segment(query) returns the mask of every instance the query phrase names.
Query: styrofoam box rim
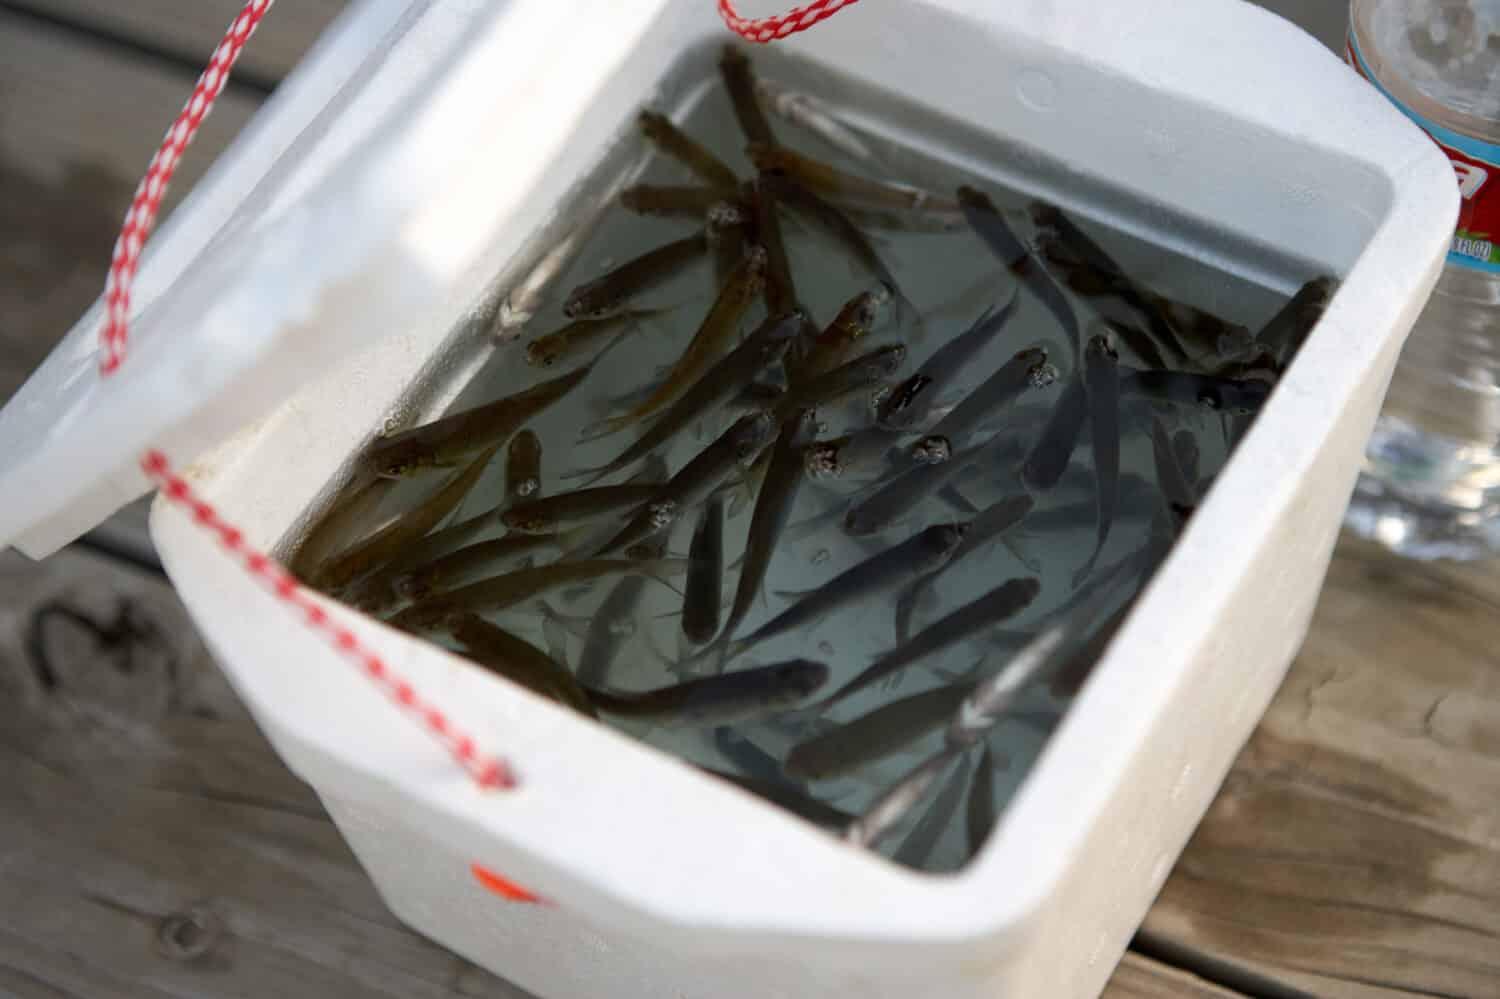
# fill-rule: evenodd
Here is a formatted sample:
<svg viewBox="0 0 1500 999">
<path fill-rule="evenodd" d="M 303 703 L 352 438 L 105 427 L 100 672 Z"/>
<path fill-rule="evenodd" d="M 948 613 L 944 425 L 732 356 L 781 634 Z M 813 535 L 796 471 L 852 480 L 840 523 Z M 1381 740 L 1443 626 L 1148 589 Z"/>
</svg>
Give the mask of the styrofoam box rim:
<svg viewBox="0 0 1500 999">
<path fill-rule="evenodd" d="M 332 605 L 332 611 L 492 750 L 516 762 L 523 784 L 517 792 L 482 794 L 318 637 L 299 627 L 178 511 L 158 502 L 151 523 L 165 564 L 224 667 L 289 762 L 310 782 L 428 818 L 431 835 L 468 857 L 504 857 L 506 873 L 565 906 L 588 908 L 603 921 L 649 918 L 663 933 L 679 927 L 959 945 L 982 937 L 999 950 L 1024 944 L 1028 917 L 1052 892 L 1149 730 L 1176 723 L 1162 711 L 1235 599 L 1237 581 L 1280 521 L 1342 410 L 1412 323 L 1440 268 L 1457 202 L 1450 169 L 1432 144 L 1314 41 L 1274 16 L 1235 0 L 1180 3 L 1109 0 L 1024 4 L 953 0 L 860 5 L 786 45 L 979 126 L 998 117 L 1072 162 L 1107 129 L 1089 129 L 1103 87 L 1222 127 L 1224 140 L 1298 155 L 1255 166 L 1271 180 L 1245 198 L 1282 199 L 1225 208 L 1230 227 L 1264 240 L 1307 239 L 1307 256 L 1344 270 L 1344 283 L 1314 335 L 1190 525 L 976 861 L 956 876 L 920 876 L 845 844 L 651 749 L 470 668 L 454 657 Z M 528 144 L 545 159 L 510 196 L 504 236 L 486 228 L 454 260 L 423 258 L 444 294 L 462 298 L 479 290 L 467 266 L 484 253 L 505 260 L 548 221 L 541 205 L 588 168 L 655 78 L 626 57 L 648 43 L 658 66 L 722 31 L 707 2 L 640 0 L 616 5 L 596 30 L 581 17 L 567 47 L 534 71 L 536 93 L 570 81 L 552 132 L 528 117 Z M 260 543 L 272 545 L 440 341 L 440 332 L 417 323 L 362 356 L 354 373 L 324 380 L 198 463 L 195 481 Z M 407 252 L 376 257 L 359 279 L 364 289 L 411 261 L 412 246 L 439 247 L 470 180 L 458 161 L 450 190 L 436 191 L 401 231 Z M 1108 169 L 1124 187 L 1159 193 L 1166 172 L 1186 211 L 1203 211 L 1213 193 L 1187 167 L 1217 153 L 1208 145 L 1183 151 L 1183 172 L 1118 153 Z M 303 332 L 367 320 L 348 287 L 322 301 Z M 500 17 L 474 38 L 456 74 L 474 59 L 501 59 L 517 44 Z M 981 58 L 1010 84 L 983 94 L 961 83 Z M 1320 234 L 1296 219 L 1321 211 L 1365 228 Z M 1223 719 L 1223 739 L 1243 740 L 1254 714 Z M 568 139 L 584 119 L 598 141 Z M 1191 778 L 1211 788 L 1223 769 Z M 510 13 L 550 0 L 514 0 Z"/>
</svg>

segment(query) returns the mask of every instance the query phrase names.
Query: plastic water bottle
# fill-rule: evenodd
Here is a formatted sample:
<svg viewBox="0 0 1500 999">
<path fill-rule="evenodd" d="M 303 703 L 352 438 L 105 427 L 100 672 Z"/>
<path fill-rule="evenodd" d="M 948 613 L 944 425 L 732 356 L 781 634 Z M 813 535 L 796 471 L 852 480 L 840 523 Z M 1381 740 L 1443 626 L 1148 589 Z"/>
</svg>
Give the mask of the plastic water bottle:
<svg viewBox="0 0 1500 999">
<path fill-rule="evenodd" d="M 1400 553 L 1419 558 L 1473 558 L 1500 551 L 1500 0 L 1352 0 L 1347 57 L 1353 66 L 1435 139 L 1453 162 L 1462 197 L 1461 214 L 1445 270 L 1399 361 L 1348 516 L 1348 526 Z"/>
</svg>

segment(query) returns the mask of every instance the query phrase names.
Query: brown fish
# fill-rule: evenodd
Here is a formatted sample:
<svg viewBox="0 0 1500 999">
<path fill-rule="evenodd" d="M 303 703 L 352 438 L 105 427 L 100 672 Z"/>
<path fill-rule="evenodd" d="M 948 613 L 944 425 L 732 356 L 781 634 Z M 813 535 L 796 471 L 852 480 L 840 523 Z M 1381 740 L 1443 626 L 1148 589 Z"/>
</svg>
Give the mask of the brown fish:
<svg viewBox="0 0 1500 999">
<path fill-rule="evenodd" d="M 644 135 L 664 153 L 677 160 L 713 188 L 732 194 L 738 190 L 739 180 L 731 169 L 703 145 L 682 131 L 665 116 L 657 112 L 642 111 L 639 116 L 639 122 Z"/>
</svg>

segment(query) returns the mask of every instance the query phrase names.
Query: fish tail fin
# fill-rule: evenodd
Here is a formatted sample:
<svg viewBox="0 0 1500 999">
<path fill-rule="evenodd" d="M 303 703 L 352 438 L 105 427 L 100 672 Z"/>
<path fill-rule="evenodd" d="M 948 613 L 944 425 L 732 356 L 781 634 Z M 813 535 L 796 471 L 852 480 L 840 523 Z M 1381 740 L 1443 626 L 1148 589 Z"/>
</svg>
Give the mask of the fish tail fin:
<svg viewBox="0 0 1500 999">
<path fill-rule="evenodd" d="M 901 594 L 896 603 L 894 620 L 897 644 L 904 644 L 910 636 L 912 623 L 917 611 L 931 590 L 930 584 L 926 578 L 916 581 Z"/>
<path fill-rule="evenodd" d="M 575 443 L 586 444 L 610 436 L 627 428 L 633 421 L 629 414 L 600 419 L 583 427 Z"/>
<path fill-rule="evenodd" d="M 1077 590 L 1087 579 L 1092 574 L 1103 547 L 1101 542 L 1095 549 L 1087 561 L 1071 578 L 1071 589 Z"/>
<path fill-rule="evenodd" d="M 536 603 L 544 620 L 544 631 L 548 623 L 561 629 L 571 636 L 579 638 L 586 638 L 589 629 L 588 619 L 575 616 L 564 615 L 554 608 L 544 600 L 538 599 Z"/>
</svg>

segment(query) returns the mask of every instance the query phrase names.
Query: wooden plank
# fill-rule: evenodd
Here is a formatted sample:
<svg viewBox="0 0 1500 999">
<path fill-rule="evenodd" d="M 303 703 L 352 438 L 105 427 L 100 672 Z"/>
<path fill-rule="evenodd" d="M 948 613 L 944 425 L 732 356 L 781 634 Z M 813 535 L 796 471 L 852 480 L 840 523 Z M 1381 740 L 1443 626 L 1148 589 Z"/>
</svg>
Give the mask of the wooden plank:
<svg viewBox="0 0 1500 999">
<path fill-rule="evenodd" d="M 163 135 L 191 91 L 192 78 L 149 61 L 0 10 L 0 243 L 0 402 L 6 400 L 101 291 L 111 249 L 134 188 Z M 181 163 L 165 205 L 168 213 L 249 118 L 260 101 L 230 84 Z"/>
<path fill-rule="evenodd" d="M 405 928 L 388 912 L 310 790 L 281 765 L 208 656 L 174 594 L 158 577 L 122 568 L 118 563 L 70 550 L 37 565 L 12 552 L 0 553 L 0 843 L 6 844 L 0 877 L 0 992 L 30 996 L 186 997 L 264 995 L 522 998 L 526 994 Z"/>
<path fill-rule="evenodd" d="M 1398 562 L 1365 544 L 1346 538 L 1339 550 L 1306 647 L 1255 736 L 1240 758 L 1145 923 L 1144 935 L 1172 950 L 1254 972 L 1329 999 L 1425 996 L 1500 997 L 1500 729 L 1500 619 L 1495 565 L 1437 566 Z"/>
<path fill-rule="evenodd" d="M 243 0 L 132 0 L 127 3 L 101 3 L 96 0 L 6 0 L 7 5 L 161 52 L 185 64 L 201 68 L 243 5 Z M 258 81 L 274 82 L 285 76 L 320 33 L 346 5 L 347 0 L 296 0 L 276 4 L 262 21 L 251 43 L 245 47 L 235 70 Z"/>
<path fill-rule="evenodd" d="M 1211 983 L 1189 973 L 1162 963 L 1135 952 L 1128 952 L 1117 967 L 1100 999 L 1243 999 L 1242 994 Z"/>
</svg>

